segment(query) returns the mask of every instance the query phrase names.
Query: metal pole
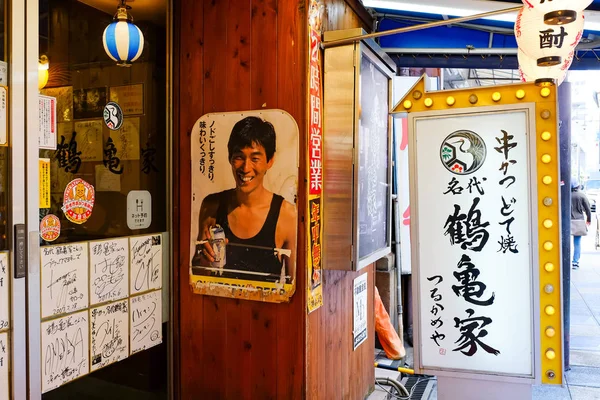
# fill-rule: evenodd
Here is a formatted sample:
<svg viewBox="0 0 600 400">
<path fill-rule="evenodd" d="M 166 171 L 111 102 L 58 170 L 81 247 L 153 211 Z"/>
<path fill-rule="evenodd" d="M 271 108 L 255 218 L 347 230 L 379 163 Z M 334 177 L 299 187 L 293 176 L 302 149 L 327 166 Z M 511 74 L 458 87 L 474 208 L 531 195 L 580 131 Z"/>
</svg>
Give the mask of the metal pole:
<svg viewBox="0 0 600 400">
<path fill-rule="evenodd" d="M 571 207 L 571 191 L 570 187 L 571 175 L 571 86 L 570 82 L 564 82 L 559 88 L 558 98 L 559 102 L 559 114 L 560 128 L 559 132 L 560 154 L 561 196 L 562 246 L 562 275 L 563 297 L 564 366 L 566 371 L 570 370 L 570 292 L 571 270 L 571 238 L 570 229 Z"/>
<path fill-rule="evenodd" d="M 493 11 L 462 17 L 446 20 L 437 21 L 423 24 L 389 30 L 351 37 L 322 43 L 321 46 L 323 49 L 340 46 L 353 43 L 358 41 L 372 38 L 376 38 L 389 35 L 416 31 L 431 28 L 480 19 L 491 16 L 521 11 L 522 6 Z"/>
</svg>

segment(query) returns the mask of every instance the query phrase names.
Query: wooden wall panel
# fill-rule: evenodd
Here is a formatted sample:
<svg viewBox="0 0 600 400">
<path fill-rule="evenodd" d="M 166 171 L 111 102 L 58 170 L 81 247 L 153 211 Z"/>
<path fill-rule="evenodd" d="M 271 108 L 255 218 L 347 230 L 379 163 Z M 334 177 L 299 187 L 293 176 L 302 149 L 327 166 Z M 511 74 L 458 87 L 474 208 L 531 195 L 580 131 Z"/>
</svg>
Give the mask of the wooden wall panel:
<svg viewBox="0 0 600 400">
<path fill-rule="evenodd" d="M 306 298 L 305 293 L 304 229 L 303 225 L 305 196 L 299 195 L 298 211 L 299 215 L 297 278 L 297 290 L 289 304 L 269 304 L 206 296 L 193 295 L 188 284 L 190 199 L 190 134 L 195 121 L 204 114 L 210 112 L 237 111 L 266 108 L 280 108 L 290 113 L 299 125 L 301 150 L 300 163 L 304 164 L 304 144 L 306 140 L 306 50 L 307 46 L 306 11 L 303 1 L 279 0 L 178 0 L 176 4 L 175 36 L 178 44 L 175 59 L 175 142 L 174 146 L 175 194 L 174 227 L 175 233 L 178 291 L 174 299 L 179 332 L 175 355 L 179 377 L 176 393 L 180 399 L 204 398 L 211 399 L 304 399 Z M 300 168 L 298 193 L 304 193 L 305 168 Z"/>
<path fill-rule="evenodd" d="M 374 387 L 374 265 L 371 265 L 359 272 L 351 272 L 328 270 L 323 270 L 323 307 L 309 315 L 307 326 L 307 399 L 363 399 Z M 359 6 L 354 0 L 325 0 L 325 17 L 323 23 L 323 30 L 347 29 L 361 27 L 369 32 L 373 21 L 366 21 L 365 12 L 359 16 L 353 9 Z M 368 339 L 354 351 L 352 331 L 353 325 L 353 280 L 363 273 L 368 274 L 368 306 L 369 312 Z"/>
</svg>

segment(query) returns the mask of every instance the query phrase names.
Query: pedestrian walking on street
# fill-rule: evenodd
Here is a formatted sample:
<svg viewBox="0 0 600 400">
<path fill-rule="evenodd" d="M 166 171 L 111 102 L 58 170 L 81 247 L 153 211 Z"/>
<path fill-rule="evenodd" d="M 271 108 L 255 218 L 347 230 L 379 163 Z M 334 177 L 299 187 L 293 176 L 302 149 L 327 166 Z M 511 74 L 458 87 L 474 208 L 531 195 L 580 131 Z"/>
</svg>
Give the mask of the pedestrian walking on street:
<svg viewBox="0 0 600 400">
<path fill-rule="evenodd" d="M 572 179 L 571 182 L 571 234 L 573 237 L 574 248 L 572 262 L 572 269 L 579 269 L 579 262 L 581 254 L 581 237 L 587 235 L 588 231 L 588 227 L 591 223 L 591 211 L 589 202 L 585 194 L 579 190 L 580 186 L 577 179 Z"/>
</svg>

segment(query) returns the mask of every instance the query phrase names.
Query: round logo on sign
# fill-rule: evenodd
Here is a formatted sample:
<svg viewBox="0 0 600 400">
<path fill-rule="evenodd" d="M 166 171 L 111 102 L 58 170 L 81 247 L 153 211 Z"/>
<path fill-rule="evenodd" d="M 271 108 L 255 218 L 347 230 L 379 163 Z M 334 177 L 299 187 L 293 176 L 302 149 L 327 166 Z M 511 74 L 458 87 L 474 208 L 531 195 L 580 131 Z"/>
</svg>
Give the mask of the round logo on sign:
<svg viewBox="0 0 600 400">
<path fill-rule="evenodd" d="M 51 242 L 57 239 L 60 235 L 61 226 L 59 218 L 53 214 L 49 214 L 44 217 L 40 223 L 40 236 L 44 241 Z"/>
<path fill-rule="evenodd" d="M 120 129 L 123 123 L 123 113 L 119 105 L 115 102 L 108 102 L 104 108 L 103 114 L 103 118 L 105 123 L 108 128 L 112 130 L 116 130 Z"/>
<path fill-rule="evenodd" d="M 479 135 L 471 131 L 465 130 L 459 130 L 449 135 L 444 141 L 440 149 L 440 158 L 446 169 L 451 172 L 457 175 L 468 175 L 478 170 L 483 164 L 486 158 L 487 152 L 485 143 Z"/>
<path fill-rule="evenodd" d="M 64 193 L 63 202 L 63 211 L 67 219 L 72 222 L 78 224 L 84 224 L 91 216 L 95 200 L 95 192 L 93 186 L 80 178 L 78 178 L 71 181 L 67 186 Z"/>
</svg>

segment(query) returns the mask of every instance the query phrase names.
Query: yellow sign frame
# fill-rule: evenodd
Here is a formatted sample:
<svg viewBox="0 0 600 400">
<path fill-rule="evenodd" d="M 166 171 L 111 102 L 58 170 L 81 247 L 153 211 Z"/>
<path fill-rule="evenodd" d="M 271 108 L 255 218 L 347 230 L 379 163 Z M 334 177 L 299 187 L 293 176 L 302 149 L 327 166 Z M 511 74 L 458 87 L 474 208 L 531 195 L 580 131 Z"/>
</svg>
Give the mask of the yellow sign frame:
<svg viewBox="0 0 600 400">
<path fill-rule="evenodd" d="M 525 83 L 442 91 L 428 92 L 426 88 L 427 78 L 424 74 L 399 103 L 393 108 L 392 113 L 407 113 L 461 109 L 475 109 L 481 107 L 515 105 L 526 103 L 535 103 L 536 162 L 537 174 L 537 217 L 539 272 L 539 281 L 534 283 L 539 287 L 539 310 L 534 310 L 533 317 L 539 319 L 540 334 L 538 350 L 542 353 L 538 355 L 542 383 L 562 385 L 564 380 L 563 359 L 562 279 L 561 268 L 560 177 L 559 163 L 557 86 L 551 85 L 538 86 L 533 83 Z"/>
</svg>

